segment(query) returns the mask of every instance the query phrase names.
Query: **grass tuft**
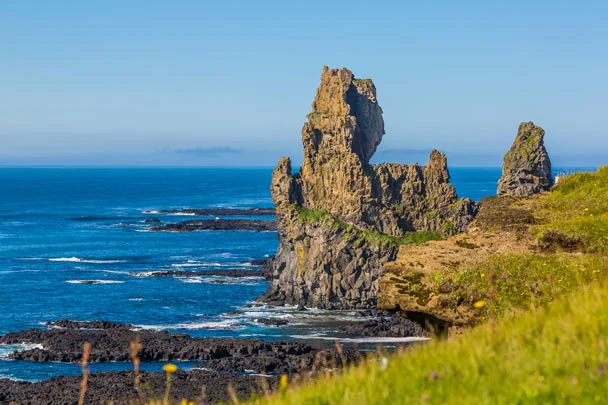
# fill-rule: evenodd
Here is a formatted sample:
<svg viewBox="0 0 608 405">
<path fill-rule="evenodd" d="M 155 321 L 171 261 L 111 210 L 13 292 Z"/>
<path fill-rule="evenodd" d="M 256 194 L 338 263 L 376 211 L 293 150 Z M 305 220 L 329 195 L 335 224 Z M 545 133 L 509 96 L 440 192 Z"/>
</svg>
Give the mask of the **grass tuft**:
<svg viewBox="0 0 608 405">
<path fill-rule="evenodd" d="M 333 216 L 327 210 L 314 210 L 296 205 L 292 206 L 297 211 L 299 221 L 306 223 L 317 223 L 323 221 L 332 221 L 332 226 L 337 229 L 341 229 L 346 237 L 353 237 L 358 241 L 364 241 L 369 243 L 374 246 L 382 246 L 389 245 L 398 246 L 406 244 L 421 244 L 431 240 L 440 240 L 444 238 L 443 234 L 439 232 L 420 231 L 414 232 L 405 232 L 402 237 L 393 236 L 378 232 L 361 229 L 355 226 Z"/>
</svg>

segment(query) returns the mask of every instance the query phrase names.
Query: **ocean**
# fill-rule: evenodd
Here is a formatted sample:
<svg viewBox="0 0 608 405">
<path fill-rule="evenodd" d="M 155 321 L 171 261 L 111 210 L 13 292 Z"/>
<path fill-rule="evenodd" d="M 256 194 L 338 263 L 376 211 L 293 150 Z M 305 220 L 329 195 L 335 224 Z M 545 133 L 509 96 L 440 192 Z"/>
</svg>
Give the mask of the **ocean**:
<svg viewBox="0 0 608 405">
<path fill-rule="evenodd" d="M 102 319 L 133 324 L 139 327 L 185 333 L 200 337 L 237 337 L 275 340 L 296 339 L 299 335 L 311 338 L 337 335 L 337 325 L 357 315 L 347 311 L 330 313 L 318 310 L 299 312 L 294 308 L 251 307 L 252 301 L 266 290 L 267 284 L 262 278 L 196 277 L 147 277 L 136 274 L 144 271 L 256 269 L 250 262 L 274 254 L 278 244 L 276 232 L 224 231 L 208 231 L 185 233 L 151 232 L 145 219 L 158 218 L 164 222 L 176 222 L 199 217 L 174 214 L 165 216 L 157 211 L 168 209 L 223 207 L 243 208 L 272 206 L 269 187 L 272 168 L 225 169 L 205 168 L 1 168 L 0 176 L 0 334 L 42 326 L 46 322 L 62 319 L 89 320 Z M 16 348 L 0 345 L 0 377 L 36 381 L 59 375 L 78 374 L 80 370 L 75 364 L 39 363 L 6 360 L 6 355 Z M 450 172 L 459 196 L 475 199 L 494 194 L 500 173 L 500 168 L 452 168 Z M 254 321 L 258 317 L 290 319 L 290 324 L 281 327 L 265 326 Z M 125 363 L 93 364 L 92 371 L 129 369 L 132 365 Z M 163 364 L 145 364 L 144 369 L 159 370 Z M 555 172 L 570 171 L 576 168 L 556 168 Z M 194 364 L 181 364 L 182 369 Z"/>
</svg>

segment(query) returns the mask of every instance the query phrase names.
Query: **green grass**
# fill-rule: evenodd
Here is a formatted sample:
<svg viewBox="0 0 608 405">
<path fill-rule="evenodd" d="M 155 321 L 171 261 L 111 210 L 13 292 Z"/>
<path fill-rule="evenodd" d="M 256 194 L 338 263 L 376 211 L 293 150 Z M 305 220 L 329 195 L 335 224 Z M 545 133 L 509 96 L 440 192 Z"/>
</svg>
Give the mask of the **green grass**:
<svg viewBox="0 0 608 405">
<path fill-rule="evenodd" d="M 567 241 L 563 243 L 557 243 L 555 248 L 566 247 L 570 244 L 577 250 L 599 253 L 608 254 L 608 166 L 603 166 L 595 173 L 578 173 L 563 178 L 554 188 L 550 194 L 543 196 L 539 199 L 540 208 L 539 213 L 540 218 L 543 223 L 534 229 L 541 245 L 551 245 L 551 240 L 560 237 Z"/>
<path fill-rule="evenodd" d="M 373 83 L 372 80 L 373 79 L 365 78 L 361 78 L 363 79 L 357 78 L 356 77 L 353 81 L 356 83 L 365 83 L 369 84 Z"/>
<path fill-rule="evenodd" d="M 547 255 L 523 255 L 510 254 L 493 256 L 488 260 L 469 268 L 458 269 L 453 272 L 436 273 L 434 284 L 435 291 L 449 295 L 450 299 L 444 304 L 455 308 L 461 305 L 472 307 L 476 302 L 483 301 L 485 305 L 478 315 L 479 319 L 500 316 L 513 309 L 527 309 L 534 306 L 545 305 L 559 297 L 572 292 L 579 286 L 599 282 L 608 279 L 608 259 L 602 256 L 561 254 Z"/>
<path fill-rule="evenodd" d="M 608 397 L 608 289 L 604 284 L 580 288 L 576 293 L 561 297 L 549 305 L 523 313 L 510 313 L 497 322 L 491 322 L 474 329 L 455 339 L 435 341 L 404 353 L 387 356 L 386 360 L 371 359 L 366 363 L 337 374 L 329 379 L 322 378 L 296 387 L 290 387 L 273 397 L 253 400 L 254 404 L 396 404 L 605 404 Z"/>
<path fill-rule="evenodd" d="M 318 223 L 324 221 L 331 222 L 331 226 L 338 230 L 342 230 L 345 237 L 353 237 L 358 241 L 363 242 L 367 242 L 374 246 L 379 246 L 390 245 L 397 246 L 405 244 L 419 244 L 424 243 L 430 240 L 438 240 L 443 239 L 443 234 L 439 232 L 417 231 L 419 232 L 405 232 L 402 237 L 398 237 L 378 232 L 363 230 L 333 216 L 327 210 L 315 210 L 295 205 L 292 207 L 297 211 L 299 220 L 306 223 Z"/>
</svg>

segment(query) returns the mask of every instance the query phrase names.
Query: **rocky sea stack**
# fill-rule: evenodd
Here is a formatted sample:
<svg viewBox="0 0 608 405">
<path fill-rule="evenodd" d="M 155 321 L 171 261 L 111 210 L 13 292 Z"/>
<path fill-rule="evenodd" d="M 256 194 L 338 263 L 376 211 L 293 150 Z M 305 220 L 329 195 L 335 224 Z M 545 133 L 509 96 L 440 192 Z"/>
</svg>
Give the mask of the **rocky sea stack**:
<svg viewBox="0 0 608 405">
<path fill-rule="evenodd" d="M 532 122 L 522 122 L 519 127 L 517 136 L 511 148 L 504 157 L 502 176 L 498 182 L 497 195 L 526 196 L 549 190 L 553 184 L 550 159 L 544 144 L 544 130 Z"/>
<path fill-rule="evenodd" d="M 425 231 L 449 234 L 464 230 L 478 212 L 478 205 L 468 199 L 458 200 L 454 187 L 450 184 L 446 156 L 434 150 L 427 166 L 385 163 L 371 166 L 369 162 L 384 134 L 382 111 L 376 98 L 376 89 L 371 79 L 358 79 L 347 69 L 331 69 L 324 67 L 311 112 L 302 130 L 304 156 L 300 173 L 292 174 L 290 158 L 281 158 L 272 175 L 271 193 L 277 212 L 277 223 L 280 245 L 273 266 L 273 283 L 261 300 L 277 304 L 285 303 L 332 309 L 376 307 L 378 284 L 384 263 L 395 259 L 399 244 L 407 242 L 407 232 Z"/>
</svg>

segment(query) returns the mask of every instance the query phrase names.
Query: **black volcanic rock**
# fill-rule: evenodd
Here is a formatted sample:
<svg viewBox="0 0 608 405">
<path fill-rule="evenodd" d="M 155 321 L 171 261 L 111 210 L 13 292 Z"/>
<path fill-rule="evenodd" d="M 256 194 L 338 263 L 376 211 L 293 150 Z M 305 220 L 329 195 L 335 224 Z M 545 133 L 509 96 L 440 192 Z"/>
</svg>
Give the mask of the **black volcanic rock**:
<svg viewBox="0 0 608 405">
<path fill-rule="evenodd" d="M 130 275 L 141 277 L 196 277 L 215 276 L 235 278 L 260 277 L 266 277 L 266 272 L 263 270 L 241 270 L 231 269 L 229 270 L 214 270 L 192 271 L 184 271 L 180 270 L 170 271 L 156 271 L 134 272 L 130 273 Z"/>
<path fill-rule="evenodd" d="M 136 330 L 136 326 L 104 321 L 80 322 L 62 320 L 48 324 L 53 329 L 30 329 L 25 331 L 9 333 L 0 337 L 0 343 L 7 344 L 41 344 L 43 348 L 36 348 L 15 352 L 9 355 L 10 359 L 44 362 L 52 361 L 63 362 L 76 362 L 81 360 L 83 343 L 89 341 L 92 345 L 90 362 L 130 361 L 129 343 L 139 337 L 143 347 L 140 357 L 142 361 L 172 361 L 181 360 L 186 361 L 207 360 L 235 356 L 261 355 L 263 353 L 279 355 L 301 355 L 315 350 L 306 344 L 291 342 L 266 342 L 257 340 L 222 338 L 196 338 L 181 334 L 172 334 L 164 331 Z"/>
<path fill-rule="evenodd" d="M 259 383 L 260 377 L 220 373 L 201 370 L 192 370 L 187 372 L 179 371 L 173 374 L 170 399 L 171 403 L 178 403 L 184 398 L 195 400 L 201 396 L 201 389 L 204 388 L 205 396 L 204 404 L 211 404 L 230 401 L 228 390 L 229 385 L 241 400 L 249 398 L 252 393 L 262 394 Z M 41 405 L 77 405 L 79 396 L 81 376 L 70 376 L 66 377 L 57 377 L 47 381 L 33 383 L 0 379 L 0 404 Z M 85 399 L 86 404 L 101 404 L 112 403 L 116 405 L 129 405 L 137 402 L 139 398 L 135 388 L 133 372 L 107 372 L 90 374 Z M 141 386 L 145 400 L 163 399 L 167 380 L 164 373 L 141 372 Z M 274 377 L 264 377 L 269 389 L 274 390 L 278 380 Z"/>
<path fill-rule="evenodd" d="M 216 371 L 225 372 L 251 372 L 267 374 L 281 374 L 294 375 L 310 371 L 318 371 L 324 364 L 331 369 L 335 369 L 345 365 L 355 363 L 361 360 L 365 356 L 361 353 L 348 349 L 342 349 L 342 355 L 337 354 L 335 348 L 306 353 L 298 356 L 273 355 L 269 355 L 262 353 L 256 356 L 238 357 L 230 357 L 219 359 L 213 359 L 202 364 L 202 367 L 206 367 Z"/>
<path fill-rule="evenodd" d="M 341 330 L 350 334 L 358 336 L 371 337 L 417 336 L 423 337 L 429 335 L 420 325 L 410 320 L 404 318 L 396 314 L 385 311 L 375 310 L 361 312 L 360 316 L 370 318 L 362 322 L 352 322 L 342 327 Z"/>
<path fill-rule="evenodd" d="M 199 231 L 204 230 L 224 230 L 235 231 L 239 230 L 256 231 L 276 231 L 276 221 L 272 220 L 257 220 L 237 219 L 233 220 L 217 219 L 213 219 L 211 220 L 192 220 L 151 227 L 151 231 L 185 232 Z"/>
<path fill-rule="evenodd" d="M 267 342 L 256 340 L 225 338 L 195 338 L 182 334 L 145 330 L 132 330 L 136 326 L 101 320 L 84 322 L 65 319 L 47 323 L 49 330 L 33 329 L 0 336 L 0 344 L 40 344 L 44 347 L 15 352 L 8 357 L 12 359 L 45 362 L 68 362 L 75 363 L 81 360 L 83 342 L 92 343 L 90 362 L 130 362 L 130 342 L 139 337 L 143 347 L 139 356 L 142 362 L 188 360 L 201 361 L 200 368 L 185 372 L 179 371 L 172 376 L 172 398 L 176 401 L 182 398 L 197 399 L 202 386 L 206 387 L 206 404 L 228 400 L 227 388 L 230 384 L 241 399 L 259 391 L 259 377 L 241 375 L 237 373 L 253 373 L 303 375 L 328 369 L 335 369 L 361 360 L 364 355 L 355 350 L 330 347 L 324 349 L 314 348 L 308 344 L 293 342 Z M 16 403 L 23 404 L 77 404 L 81 376 L 67 377 L 57 377 L 47 381 L 32 383 L 0 379 L 0 404 Z M 111 399 L 116 404 L 127 404 L 136 399 L 133 372 L 109 372 L 91 374 L 86 399 L 86 403 L 105 403 Z M 390 335 L 381 331 L 390 329 L 392 333 L 417 332 L 414 328 L 401 328 L 396 321 L 390 320 L 383 329 L 380 325 L 390 316 L 377 310 L 360 315 L 378 318 L 378 323 L 373 324 L 369 321 L 352 323 L 365 325 L 355 330 L 363 336 Z M 150 386 L 146 399 L 161 398 L 166 385 L 166 376 L 162 373 L 142 372 L 142 386 Z M 276 378 L 272 377 L 266 380 L 270 389 L 276 386 Z M 274 320 L 256 319 L 262 323 L 275 324 Z"/>
<path fill-rule="evenodd" d="M 289 324 L 289 321 L 284 319 L 266 318 L 257 318 L 259 319 L 255 319 L 255 322 L 269 326 L 283 326 Z"/>
</svg>

